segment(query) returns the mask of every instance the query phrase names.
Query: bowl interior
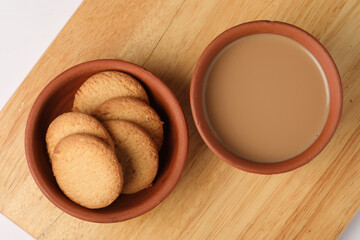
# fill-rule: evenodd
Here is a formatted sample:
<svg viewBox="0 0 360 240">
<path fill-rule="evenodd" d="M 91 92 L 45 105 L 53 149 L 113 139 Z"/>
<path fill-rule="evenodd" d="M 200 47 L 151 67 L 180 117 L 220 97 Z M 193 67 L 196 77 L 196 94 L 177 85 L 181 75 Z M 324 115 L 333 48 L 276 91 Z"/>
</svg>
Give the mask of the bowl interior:
<svg viewBox="0 0 360 240">
<path fill-rule="evenodd" d="M 116 60 L 98 60 L 81 64 L 69 69 L 54 79 L 41 93 L 35 102 L 29 115 L 25 138 L 25 149 L 30 170 L 36 182 L 45 195 L 57 206 L 64 211 L 80 219 L 97 222 L 112 222 L 125 220 L 142 214 L 159 204 L 172 190 L 179 179 L 185 163 L 188 143 L 187 128 L 183 113 L 181 108 L 172 92 L 156 77 L 149 72 L 133 64 Z M 159 154 L 159 170 L 151 188 L 129 195 L 120 195 L 117 200 L 107 207 L 93 210 L 85 208 L 73 202 L 65 196 L 58 186 L 53 175 L 46 148 L 45 135 L 48 127 L 52 120 L 62 113 L 71 111 L 74 95 L 83 82 L 91 75 L 104 70 L 116 70 L 128 73 L 134 77 L 145 87 L 150 100 L 150 104 L 157 112 L 164 123 L 164 142 Z"/>
<path fill-rule="evenodd" d="M 198 130 L 201 136 L 210 149 L 222 159 L 233 166 L 246 171 L 255 173 L 268 174 L 280 173 L 289 171 L 299 167 L 307 163 L 317 155 L 327 145 L 334 133 L 338 124 L 341 115 L 342 103 L 342 90 L 340 77 L 335 64 L 327 50 L 311 35 L 298 27 L 282 22 L 260 21 L 255 21 L 238 25 L 225 31 L 213 40 L 207 47 L 199 59 L 194 71 L 191 83 L 190 96 L 192 113 Z M 323 130 L 320 135 L 314 143 L 300 154 L 286 161 L 275 163 L 258 163 L 245 160 L 232 153 L 219 143 L 213 135 L 206 123 L 202 107 L 202 97 L 203 80 L 209 66 L 217 54 L 226 46 L 230 43 L 242 37 L 259 33 L 269 33 L 282 35 L 290 38 L 298 42 L 310 51 L 319 62 L 325 73 L 328 83 L 330 91 L 330 103 L 329 114 Z"/>
</svg>

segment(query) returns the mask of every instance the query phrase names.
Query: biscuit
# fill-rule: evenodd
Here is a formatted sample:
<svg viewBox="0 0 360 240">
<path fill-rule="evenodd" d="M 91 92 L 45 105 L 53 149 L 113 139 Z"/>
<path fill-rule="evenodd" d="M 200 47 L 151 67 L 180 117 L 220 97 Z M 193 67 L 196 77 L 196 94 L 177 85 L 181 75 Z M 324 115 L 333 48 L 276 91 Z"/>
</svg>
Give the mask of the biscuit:
<svg viewBox="0 0 360 240">
<path fill-rule="evenodd" d="M 103 123 L 105 127 L 113 138 L 115 143 L 115 149 L 116 155 L 123 168 L 124 182 L 122 193 L 127 194 L 135 193 L 150 186 L 156 175 L 158 168 L 158 154 L 155 145 L 149 135 L 142 129 L 135 124 L 127 121 L 119 120 L 110 120 Z"/>
<path fill-rule="evenodd" d="M 124 120 L 132 122 L 136 124 L 145 130 L 150 136 L 156 145 L 158 150 L 160 149 L 163 141 L 163 123 L 158 115 L 155 110 L 148 105 L 142 101 L 134 98 L 113 98 L 101 104 L 94 112 L 94 116 L 101 121 L 112 120 Z"/>
<path fill-rule="evenodd" d="M 72 134 L 60 140 L 56 146 L 53 153 L 52 166 L 53 172 L 60 189 L 73 201 L 84 207 L 92 209 L 105 207 L 111 204 L 121 193 L 123 182 L 122 168 L 117 159 L 114 152 L 107 144 L 95 137 L 87 134 Z"/>
<path fill-rule="evenodd" d="M 113 141 L 107 131 L 97 119 L 89 115 L 81 113 L 75 112 L 69 112 L 61 115 L 51 122 L 49 126 L 46 134 L 46 138 L 47 148 L 50 159 L 52 158 L 52 154 L 55 147 L 60 140 L 65 137 L 71 134 L 80 133 L 84 133 L 96 136 L 107 144 L 114 150 L 114 145 Z"/>
<path fill-rule="evenodd" d="M 96 107 L 102 103 L 112 98 L 117 97 L 134 97 L 142 100 L 147 103 L 149 102 L 148 97 L 143 87 L 139 82 L 129 75 L 121 72 L 115 71 L 105 71 L 93 75 L 85 81 L 75 94 L 75 98 L 73 104 L 73 111 L 86 113 L 88 114 L 92 114 Z"/>
</svg>

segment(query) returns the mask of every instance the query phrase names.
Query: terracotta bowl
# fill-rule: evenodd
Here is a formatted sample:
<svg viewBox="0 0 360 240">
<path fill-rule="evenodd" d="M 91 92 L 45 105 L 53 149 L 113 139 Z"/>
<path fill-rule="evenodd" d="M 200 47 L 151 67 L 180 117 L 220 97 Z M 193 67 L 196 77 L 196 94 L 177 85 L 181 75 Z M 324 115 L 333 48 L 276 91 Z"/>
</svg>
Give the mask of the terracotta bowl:
<svg viewBox="0 0 360 240">
<path fill-rule="evenodd" d="M 302 166 L 310 161 L 324 149 L 332 137 L 336 129 L 341 115 L 342 105 L 342 89 L 340 77 L 336 66 L 330 55 L 318 40 L 305 31 L 297 27 L 283 22 L 261 21 L 255 21 L 238 25 L 225 31 L 213 40 L 207 47 L 200 57 L 195 68 L 191 82 L 190 93 L 190 97 L 192 113 L 196 126 L 201 136 L 209 148 L 219 157 L 236 168 L 250 172 L 264 174 L 273 174 L 286 172 Z M 270 33 L 282 35 L 290 38 L 298 42 L 307 48 L 316 58 L 324 70 L 328 83 L 330 91 L 330 105 L 329 114 L 324 128 L 322 132 L 315 142 L 307 149 L 299 155 L 283 162 L 266 164 L 258 163 L 245 160 L 233 154 L 218 142 L 211 132 L 205 120 L 202 108 L 202 98 L 203 80 L 209 65 L 217 54 L 227 45 L 235 40 L 245 36 L 260 33 Z"/>
<path fill-rule="evenodd" d="M 134 64 L 118 60 L 97 60 L 80 64 L 69 69 L 59 75 L 46 86 L 40 94 L 33 105 L 28 118 L 25 134 L 25 152 L 30 171 L 36 183 L 45 196 L 60 209 L 73 216 L 83 220 L 102 223 L 123 221 L 143 214 L 152 209 L 168 196 L 174 188 L 182 173 L 186 159 L 188 147 L 188 131 L 183 112 L 175 96 L 169 88 L 160 80 L 148 71 Z M 151 187 L 132 195 L 120 195 L 117 200 L 108 207 L 94 210 L 85 208 L 69 200 L 59 188 L 53 175 L 46 149 L 45 135 L 50 122 L 59 115 L 71 110 L 75 92 L 88 77 L 103 70 L 116 70 L 128 73 L 137 79 L 145 88 L 149 96 L 151 106 L 157 111 L 164 123 L 164 142 L 159 155 L 159 171 Z"/>
</svg>

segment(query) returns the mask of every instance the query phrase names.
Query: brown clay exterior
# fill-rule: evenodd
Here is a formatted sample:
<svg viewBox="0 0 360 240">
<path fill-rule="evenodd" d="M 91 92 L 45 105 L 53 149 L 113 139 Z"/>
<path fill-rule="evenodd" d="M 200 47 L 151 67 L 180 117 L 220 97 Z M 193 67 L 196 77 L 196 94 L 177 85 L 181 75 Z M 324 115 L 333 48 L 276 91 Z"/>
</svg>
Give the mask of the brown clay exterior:
<svg viewBox="0 0 360 240">
<path fill-rule="evenodd" d="M 162 81 L 148 71 L 134 64 L 118 60 L 96 60 L 77 65 L 60 74 L 45 87 L 38 97 L 33 105 L 28 118 L 25 133 L 25 152 L 30 171 L 37 185 L 47 198 L 60 209 L 73 216 L 83 220 L 102 223 L 117 222 L 136 217 L 151 210 L 169 195 L 179 180 L 185 164 L 188 147 L 188 133 L 187 126 L 183 112 L 175 96 Z M 159 171 L 151 187 L 135 194 L 122 195 L 108 207 L 94 210 L 85 208 L 73 202 L 64 195 L 58 186 L 52 172 L 46 148 L 45 137 L 46 131 L 51 121 L 59 115 L 71 110 L 75 92 L 88 77 L 103 70 L 118 70 L 129 74 L 136 78 L 145 88 L 149 96 L 151 105 L 157 111 L 164 123 L 164 143 L 159 153 Z"/>
<path fill-rule="evenodd" d="M 293 25 L 281 22 L 265 21 L 255 21 L 238 25 L 225 31 L 213 40 L 207 47 L 200 57 L 195 68 L 192 79 L 190 89 L 190 97 L 192 113 L 196 126 L 201 136 L 209 148 L 218 156 L 226 162 L 235 167 L 242 170 L 254 173 L 265 174 L 274 174 L 286 172 L 293 170 L 302 166 L 309 162 L 323 150 L 331 139 L 336 129 L 340 119 L 342 108 L 342 87 L 340 77 L 336 66 L 330 55 L 320 42 L 307 32 Z M 212 134 L 204 118 L 202 107 L 202 85 L 205 74 L 213 58 L 228 44 L 239 38 L 249 35 L 260 33 L 270 33 L 282 35 L 290 38 L 298 42 L 307 48 L 316 58 L 324 70 L 328 83 L 330 91 L 330 103 L 329 114 L 324 128 L 322 132 L 315 142 L 307 149 L 299 155 L 283 162 L 266 164 L 262 163 L 257 163 L 245 160 L 233 154 L 220 144 Z"/>
</svg>

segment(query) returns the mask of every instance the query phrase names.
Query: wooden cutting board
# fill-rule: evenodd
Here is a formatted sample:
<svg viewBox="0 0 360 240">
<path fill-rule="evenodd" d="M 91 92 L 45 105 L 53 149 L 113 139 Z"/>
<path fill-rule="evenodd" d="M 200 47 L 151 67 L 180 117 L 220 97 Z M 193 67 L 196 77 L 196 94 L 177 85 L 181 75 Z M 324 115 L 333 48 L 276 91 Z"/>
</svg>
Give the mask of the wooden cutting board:
<svg viewBox="0 0 360 240">
<path fill-rule="evenodd" d="M 360 204 L 360 5 L 359 0 L 302 0 L 264 0 L 234 1 L 212 0 L 130 1 L 122 0 L 95 1 L 85 0 L 32 70 L 0 113 L 0 212 L 9 218 L 36 238 L 45 239 L 336 239 L 357 211 Z M 29 172 L 24 155 L 24 132 L 27 116 L 36 97 L 48 82 L 65 69 L 82 62 L 102 58 L 112 58 L 126 60 L 143 66 L 158 76 L 174 91 L 184 110 L 189 127 L 190 147 L 185 170 L 177 186 L 170 196 L 153 210 L 142 216 L 122 223 L 106 224 L 90 223 L 76 219 L 62 212 L 45 198 L 35 184 Z M 308 31 L 320 40 L 332 55 L 341 74 L 344 92 L 343 116 L 335 136 L 325 150 L 309 164 L 289 173 L 270 176 L 251 174 L 233 168 L 216 157 L 206 146 L 198 134 L 192 120 L 189 102 L 189 84 L 196 61 L 208 43 L 225 29 L 244 22 L 259 19 L 277 20 L 292 23 Z"/>
</svg>

